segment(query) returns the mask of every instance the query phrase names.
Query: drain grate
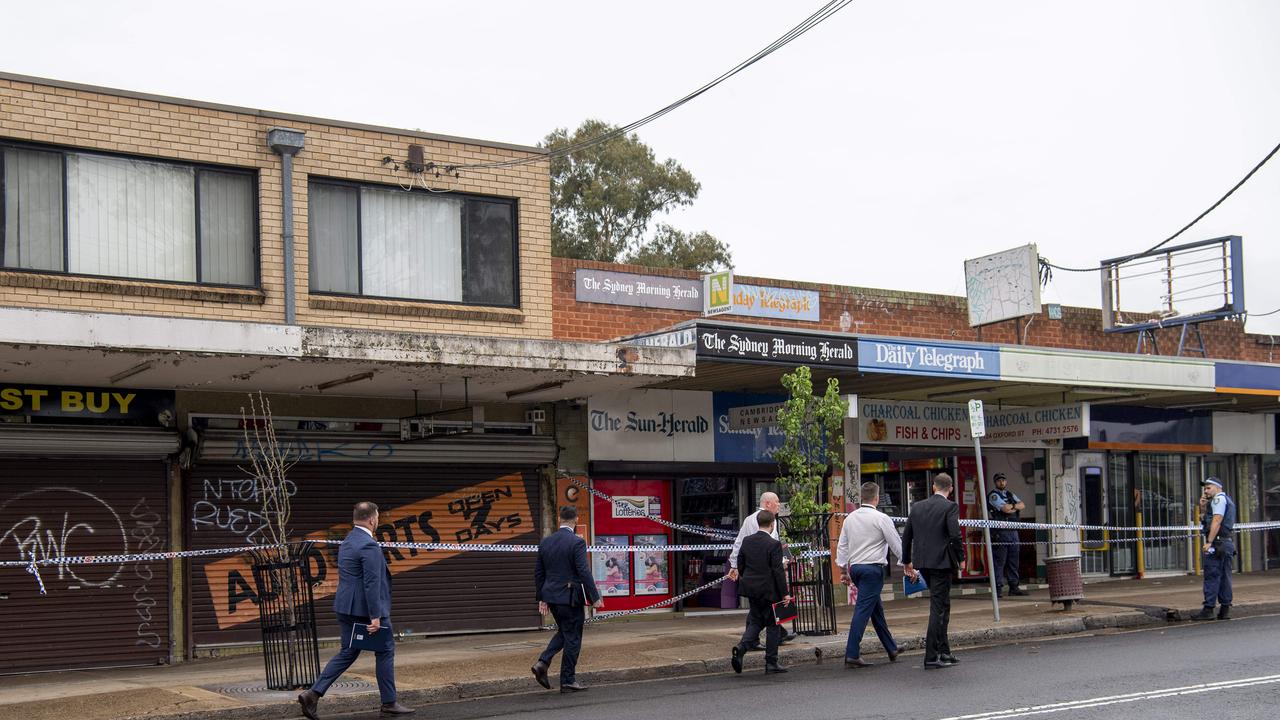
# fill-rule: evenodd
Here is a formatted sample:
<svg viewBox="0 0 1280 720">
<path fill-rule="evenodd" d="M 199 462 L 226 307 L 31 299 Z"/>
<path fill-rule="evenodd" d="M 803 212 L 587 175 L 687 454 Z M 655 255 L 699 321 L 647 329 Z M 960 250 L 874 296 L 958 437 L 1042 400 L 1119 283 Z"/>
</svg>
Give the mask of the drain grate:
<svg viewBox="0 0 1280 720">
<path fill-rule="evenodd" d="M 219 685 L 202 686 L 203 689 L 238 698 L 253 700 L 277 700 L 295 697 L 298 690 L 284 691 L 269 690 L 265 685 L 264 681 Z M 360 680 L 340 680 L 332 685 L 325 695 L 336 694 L 345 694 L 375 690 L 374 684 Z"/>
</svg>

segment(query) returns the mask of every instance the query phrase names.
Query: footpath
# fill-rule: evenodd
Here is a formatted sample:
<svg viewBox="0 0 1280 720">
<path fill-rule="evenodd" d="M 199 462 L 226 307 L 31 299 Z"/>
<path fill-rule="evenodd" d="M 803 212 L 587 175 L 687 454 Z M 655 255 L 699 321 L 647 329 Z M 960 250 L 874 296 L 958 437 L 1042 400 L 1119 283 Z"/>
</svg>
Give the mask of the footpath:
<svg viewBox="0 0 1280 720">
<path fill-rule="evenodd" d="M 199 660 L 168 667 L 124 668 L 11 676 L 0 679 L 0 717 L 27 720 L 115 720 L 121 718 L 183 718 L 187 720 L 250 720 L 300 717 L 294 692 L 266 691 L 261 656 L 244 656 Z M 1085 586 L 1086 599 L 1064 612 L 1062 605 L 1049 603 L 1047 589 L 1001 601 L 1001 623 L 993 622 L 989 594 L 953 594 L 950 641 L 959 656 L 966 647 L 1073 634 L 1104 633 L 1187 620 L 1201 605 L 1200 577 L 1175 577 L 1090 583 Z M 742 633 L 744 613 L 691 613 L 642 614 L 587 626 L 578 678 L 590 685 L 730 672 L 729 649 Z M 502 694 L 548 692 L 535 684 L 529 669 L 551 635 L 546 631 L 533 631 L 433 637 L 408 640 L 398 645 L 396 674 L 402 702 L 419 709 L 433 703 Z M 362 658 L 327 695 L 320 706 L 323 716 L 378 707 L 372 655 Z M 886 602 L 887 622 L 905 652 L 898 662 L 919 667 L 928 611 L 928 599 L 914 598 Z M 841 663 L 852 607 L 837 607 L 837 635 L 800 637 L 782 647 L 783 664 Z M 1280 571 L 1235 576 L 1233 617 L 1280 613 Z M 862 645 L 864 659 L 874 663 L 888 662 L 869 627 Z M 759 652 L 747 655 L 747 672 L 761 672 L 763 657 Z M 875 670 L 849 670 L 851 683 Z M 322 664 L 335 649 L 321 648 Z M 550 669 L 554 691 L 558 660 Z"/>
</svg>

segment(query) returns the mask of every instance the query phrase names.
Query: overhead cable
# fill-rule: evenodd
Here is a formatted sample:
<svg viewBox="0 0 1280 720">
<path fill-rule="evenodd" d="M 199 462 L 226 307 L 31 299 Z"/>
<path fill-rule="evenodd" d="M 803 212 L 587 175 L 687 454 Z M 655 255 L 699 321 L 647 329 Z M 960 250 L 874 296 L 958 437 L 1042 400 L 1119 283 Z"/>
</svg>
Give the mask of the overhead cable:
<svg viewBox="0 0 1280 720">
<path fill-rule="evenodd" d="M 1240 180 L 1219 199 L 1172 235 L 1143 252 L 1127 256 L 1113 262 L 1121 264 L 1156 250 L 1172 241 L 1181 235 L 1218 207 L 1243 185 L 1274 156 L 1280 151 L 1280 144 L 1278 144 Z M 1069 272 L 1089 272 L 1098 271 L 1100 267 L 1087 267 L 1083 268 L 1067 267 L 1054 264 L 1041 257 L 1039 261 L 1042 268 L 1049 268 Z"/>
<path fill-rule="evenodd" d="M 838 0 L 828 2 L 800 23 L 748 58 L 692 92 L 664 107 L 639 119 L 592 138 L 557 149 L 547 154 L 494 162 L 452 165 L 451 170 L 506 168 L 541 162 L 549 158 L 561 157 L 593 147 L 629 133 L 683 106 L 790 43 L 850 4 L 854 0 Z"/>
</svg>

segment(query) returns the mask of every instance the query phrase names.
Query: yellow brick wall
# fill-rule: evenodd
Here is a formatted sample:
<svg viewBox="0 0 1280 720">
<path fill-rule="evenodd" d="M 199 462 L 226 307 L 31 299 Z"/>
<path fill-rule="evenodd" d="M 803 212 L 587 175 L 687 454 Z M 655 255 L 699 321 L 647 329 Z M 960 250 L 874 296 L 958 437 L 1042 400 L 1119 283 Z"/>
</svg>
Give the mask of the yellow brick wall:
<svg viewBox="0 0 1280 720">
<path fill-rule="evenodd" d="M 551 280 L 549 178 L 546 160 L 515 168 L 463 172 L 459 179 L 441 177 L 432 187 L 518 199 L 520 306 L 518 311 L 426 303 L 311 297 L 308 292 L 307 177 L 312 175 L 389 184 L 397 179 L 381 161 L 387 155 L 403 162 L 409 144 L 424 145 L 428 159 L 440 164 L 459 164 L 527 157 L 529 152 L 376 130 L 331 125 L 317 121 L 275 118 L 256 113 L 123 96 L 102 92 L 0 78 L 0 138 L 258 170 L 261 290 L 231 290 L 155 282 L 114 280 L 0 270 L 0 305 L 274 323 L 284 322 L 281 159 L 266 146 L 266 131 L 276 126 L 305 132 L 305 148 L 295 159 L 293 174 L 297 316 L 299 324 L 432 333 L 538 338 L 551 338 Z"/>
</svg>

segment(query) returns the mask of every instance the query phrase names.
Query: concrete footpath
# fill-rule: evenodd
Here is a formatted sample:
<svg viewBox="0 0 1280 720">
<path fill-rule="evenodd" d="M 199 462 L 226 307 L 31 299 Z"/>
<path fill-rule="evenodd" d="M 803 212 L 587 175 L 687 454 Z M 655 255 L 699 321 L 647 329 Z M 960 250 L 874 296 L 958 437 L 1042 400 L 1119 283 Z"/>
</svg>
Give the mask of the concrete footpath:
<svg viewBox="0 0 1280 720">
<path fill-rule="evenodd" d="M 191 720 L 235 720 L 299 717 L 294 692 L 265 691 L 261 656 L 200 660 L 175 666 L 62 672 L 5 677 L 0 682 L 0 717 L 27 720 L 100 720 L 123 718 L 187 718 Z M 1112 581 L 1087 584 L 1085 601 L 1076 603 L 1069 612 L 1050 602 L 1043 588 L 1024 598 L 1004 598 L 1001 623 L 994 623 L 988 594 L 954 594 L 950 637 L 957 655 L 966 647 L 1058 635 L 1103 632 L 1184 621 L 1201 606 L 1200 577 L 1181 576 L 1153 579 Z M 587 685 L 729 672 L 729 648 L 742 633 L 743 613 L 690 614 L 646 614 L 592 625 L 587 628 L 578 676 Z M 546 691 L 537 686 L 528 669 L 551 635 L 544 631 L 434 637 L 403 642 L 397 648 L 397 680 L 403 702 L 414 707 L 481 696 Z M 322 715 L 376 708 L 378 702 L 371 656 L 360 660 L 321 702 Z M 928 599 L 897 599 L 885 604 L 890 627 L 906 653 L 898 662 L 919 666 L 928 610 Z M 783 647 L 783 664 L 841 663 L 852 608 L 838 607 L 838 635 L 799 638 Z M 1236 576 L 1234 616 L 1280 613 L 1280 571 Z M 862 645 L 864 658 L 872 662 L 888 662 L 869 627 Z M 762 653 L 748 655 L 748 672 L 761 670 Z M 335 649 L 321 650 L 322 663 Z M 553 691 L 558 662 L 552 666 Z M 851 682 L 862 671 L 849 670 Z"/>
</svg>

